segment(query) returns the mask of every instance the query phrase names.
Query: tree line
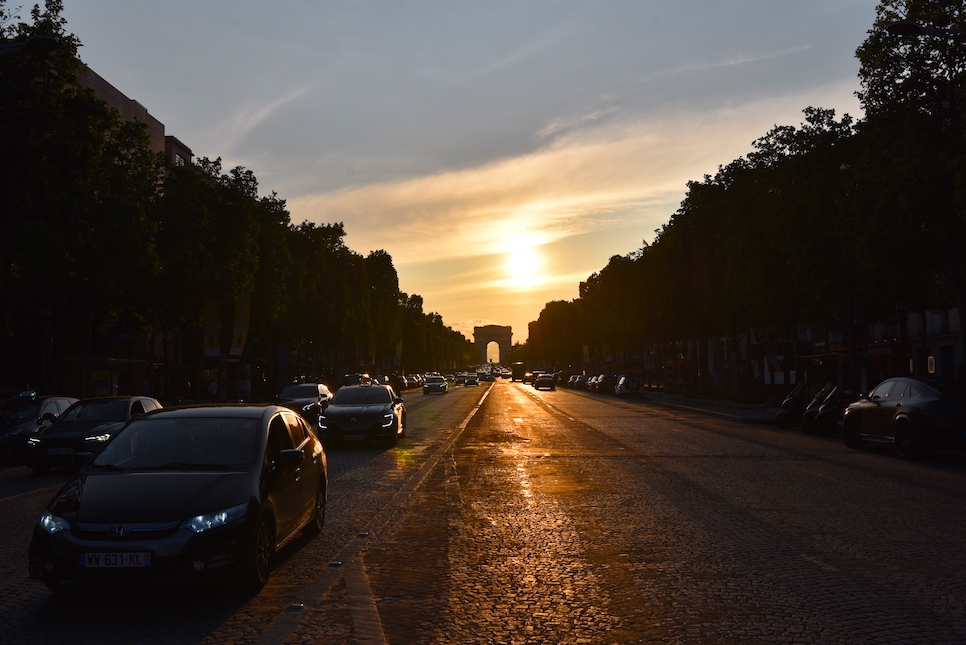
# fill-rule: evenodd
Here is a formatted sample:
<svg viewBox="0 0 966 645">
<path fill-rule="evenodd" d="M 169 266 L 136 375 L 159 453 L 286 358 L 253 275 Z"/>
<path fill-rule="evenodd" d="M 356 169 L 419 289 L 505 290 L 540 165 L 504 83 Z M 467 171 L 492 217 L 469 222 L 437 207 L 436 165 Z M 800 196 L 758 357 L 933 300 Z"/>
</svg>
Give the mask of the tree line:
<svg viewBox="0 0 966 645">
<path fill-rule="evenodd" d="M 739 387 L 738 344 L 749 338 L 796 342 L 805 330 L 845 329 L 851 348 L 863 343 L 869 324 L 895 325 L 898 336 L 906 313 L 957 308 L 966 313 L 966 98 L 963 85 L 966 45 L 957 37 L 892 35 L 886 27 L 904 19 L 955 32 L 965 28 L 966 3 L 938 0 L 882 0 L 865 41 L 858 47 L 861 120 L 816 107 L 806 108 L 800 126 L 777 126 L 753 143 L 749 153 L 688 184 L 683 202 L 650 243 L 627 255 L 612 257 L 606 266 L 581 283 L 577 300 L 548 302 L 530 329 L 529 360 L 554 365 L 582 365 L 589 350 L 625 357 L 625 368 L 640 368 L 647 353 L 657 356 L 658 365 L 671 365 L 678 357 L 679 341 L 716 338 L 723 344 L 721 354 L 731 359 L 729 374 L 722 375 L 725 389 Z M 854 379 L 854 362 L 845 378 Z"/>
<path fill-rule="evenodd" d="M 422 297 L 401 292 L 391 256 L 381 249 L 364 256 L 346 246 L 344 224 L 292 223 L 285 201 L 276 194 L 260 195 L 255 173 L 242 167 L 224 169 L 220 159 L 201 158 L 195 164 L 175 165 L 150 148 L 145 124 L 126 120 L 79 83 L 78 38 L 67 32 L 61 0 L 48 0 L 30 11 L 30 21 L 22 21 L 0 0 L 0 37 L 17 42 L 37 33 L 57 36 L 60 44 L 51 51 L 24 50 L 0 55 L 0 148 L 5 152 L 0 180 L 0 314 L 4 333 L 0 341 L 0 380 L 27 379 L 56 386 L 58 373 L 105 351 L 103 339 L 129 333 L 147 339 L 150 347 L 168 347 L 174 335 L 183 338 L 188 363 L 202 367 L 202 314 L 207 302 L 216 301 L 223 312 L 224 337 L 230 337 L 234 303 L 243 299 L 251 303 L 247 354 L 271 357 L 279 346 L 289 348 L 292 376 L 322 376 L 304 372 L 348 366 L 355 370 L 419 370 L 460 365 L 476 357 L 472 342 L 446 325 L 438 314 L 424 311 Z M 175 360 L 166 356 L 149 356 L 151 362 Z M 194 388 L 205 387 L 196 373 Z"/>
</svg>

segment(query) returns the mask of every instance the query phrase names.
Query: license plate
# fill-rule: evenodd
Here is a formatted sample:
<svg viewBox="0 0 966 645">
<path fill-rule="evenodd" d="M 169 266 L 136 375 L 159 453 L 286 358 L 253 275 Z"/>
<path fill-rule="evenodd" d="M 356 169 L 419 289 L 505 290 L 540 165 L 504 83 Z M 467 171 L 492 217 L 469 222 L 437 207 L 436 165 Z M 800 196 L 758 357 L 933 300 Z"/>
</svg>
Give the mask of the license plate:
<svg viewBox="0 0 966 645">
<path fill-rule="evenodd" d="M 46 450 L 46 455 L 68 455 L 73 453 L 73 448 L 52 448 Z"/>
<path fill-rule="evenodd" d="M 366 435 L 362 434 L 353 434 L 349 435 L 343 435 L 343 441 L 362 441 L 366 439 Z"/>
<path fill-rule="evenodd" d="M 152 562 L 152 554 L 149 552 L 115 552 L 111 553 L 80 553 L 80 567 L 98 568 L 144 567 L 150 567 Z"/>
</svg>

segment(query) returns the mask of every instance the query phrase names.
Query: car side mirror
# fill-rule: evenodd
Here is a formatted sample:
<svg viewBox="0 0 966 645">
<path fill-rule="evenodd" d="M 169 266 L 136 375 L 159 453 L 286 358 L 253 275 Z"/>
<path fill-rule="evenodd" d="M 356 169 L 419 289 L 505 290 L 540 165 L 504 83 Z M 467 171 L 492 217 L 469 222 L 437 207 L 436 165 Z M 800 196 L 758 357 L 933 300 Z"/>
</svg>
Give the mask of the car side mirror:
<svg viewBox="0 0 966 645">
<path fill-rule="evenodd" d="M 304 450 L 298 449 L 287 449 L 279 452 L 275 460 L 276 467 L 289 467 L 296 466 L 302 463 L 304 459 Z"/>
<path fill-rule="evenodd" d="M 403 401 L 403 397 L 397 395 L 394 399 L 394 403 L 402 403 Z"/>
<path fill-rule="evenodd" d="M 38 420 L 37 424 L 41 425 L 46 422 L 51 423 L 57 419 L 57 415 L 51 412 L 47 412 L 41 416 Z"/>
</svg>

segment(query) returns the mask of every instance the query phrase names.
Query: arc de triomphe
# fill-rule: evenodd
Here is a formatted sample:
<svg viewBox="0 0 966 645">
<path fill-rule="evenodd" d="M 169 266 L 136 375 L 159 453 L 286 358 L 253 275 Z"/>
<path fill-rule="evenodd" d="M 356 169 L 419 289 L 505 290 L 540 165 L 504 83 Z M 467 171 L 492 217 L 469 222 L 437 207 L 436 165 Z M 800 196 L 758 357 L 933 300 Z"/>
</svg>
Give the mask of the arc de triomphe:
<svg viewBox="0 0 966 645">
<path fill-rule="evenodd" d="M 512 327 L 508 326 L 489 325 L 480 327 L 474 327 L 474 342 L 481 358 L 479 363 L 484 364 L 488 362 L 487 357 L 487 347 L 490 342 L 496 342 L 499 346 L 499 362 L 503 365 L 506 354 L 512 346 Z"/>
</svg>

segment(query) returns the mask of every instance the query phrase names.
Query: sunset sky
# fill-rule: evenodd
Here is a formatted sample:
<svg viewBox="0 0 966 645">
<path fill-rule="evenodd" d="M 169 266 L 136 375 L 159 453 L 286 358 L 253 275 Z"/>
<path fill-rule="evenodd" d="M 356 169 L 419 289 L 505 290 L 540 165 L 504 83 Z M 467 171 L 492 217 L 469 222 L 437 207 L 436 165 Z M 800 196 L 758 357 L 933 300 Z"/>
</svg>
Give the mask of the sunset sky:
<svg viewBox="0 0 966 645">
<path fill-rule="evenodd" d="M 697 180 L 749 151 L 751 143 L 776 125 L 799 125 L 804 107 L 818 106 L 859 116 L 856 50 L 873 24 L 875 0 L 430 0 L 418 1 L 64 0 L 68 29 L 80 38 L 82 61 L 128 96 L 140 102 L 197 156 L 222 157 L 225 168 L 240 164 L 256 173 L 263 193 L 274 191 L 288 202 L 293 221 L 345 222 L 347 246 L 362 254 L 382 248 L 393 257 L 403 291 L 424 296 L 424 310 L 440 312 L 446 324 L 471 336 L 474 324 L 510 325 L 519 343 L 547 301 L 577 298 L 579 284 L 614 256 L 638 250 L 677 209 L 689 180 Z"/>
</svg>

